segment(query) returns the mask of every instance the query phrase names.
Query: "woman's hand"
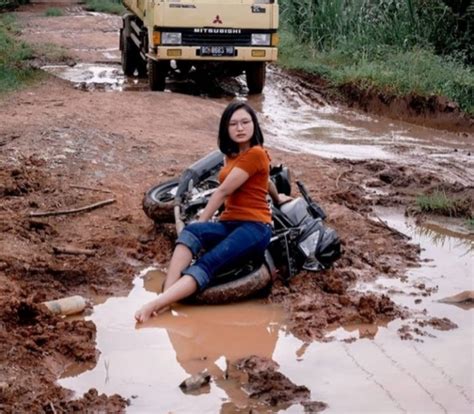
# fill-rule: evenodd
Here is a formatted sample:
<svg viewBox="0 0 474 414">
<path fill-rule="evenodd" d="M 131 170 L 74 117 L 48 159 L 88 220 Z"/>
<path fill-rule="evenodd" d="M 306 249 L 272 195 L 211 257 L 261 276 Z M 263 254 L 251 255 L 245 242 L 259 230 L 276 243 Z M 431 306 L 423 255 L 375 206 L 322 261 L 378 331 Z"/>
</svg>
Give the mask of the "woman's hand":
<svg viewBox="0 0 474 414">
<path fill-rule="evenodd" d="M 153 316 L 155 315 L 155 311 L 156 307 L 155 301 L 151 301 L 141 307 L 135 314 L 135 319 L 137 323 L 143 323 L 145 322 Z"/>
</svg>

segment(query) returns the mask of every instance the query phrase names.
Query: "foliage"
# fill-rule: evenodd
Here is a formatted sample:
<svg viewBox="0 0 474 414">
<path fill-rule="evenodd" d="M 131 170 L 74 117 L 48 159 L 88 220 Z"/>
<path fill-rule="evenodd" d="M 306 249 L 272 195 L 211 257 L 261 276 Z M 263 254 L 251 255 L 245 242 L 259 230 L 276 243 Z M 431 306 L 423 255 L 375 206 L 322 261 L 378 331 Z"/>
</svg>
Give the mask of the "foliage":
<svg viewBox="0 0 474 414">
<path fill-rule="evenodd" d="M 24 82 L 32 78 L 33 74 L 33 70 L 25 66 L 24 61 L 32 57 L 32 49 L 23 42 L 17 40 L 14 36 L 18 31 L 16 27 L 14 18 L 9 14 L 0 16 L 0 92 L 4 92 L 18 87 Z"/>
<path fill-rule="evenodd" d="M 108 13 L 113 14 L 121 14 L 125 12 L 125 9 L 123 5 L 121 0 L 87 0 L 85 6 L 86 10 L 93 11 Z"/>
<path fill-rule="evenodd" d="M 63 15 L 63 11 L 59 8 L 53 7 L 49 7 L 45 12 L 45 16 L 50 17 L 56 17 L 61 16 Z"/>
<path fill-rule="evenodd" d="M 467 199 L 456 199 L 448 197 L 445 192 L 436 191 L 432 194 L 426 195 L 421 195 L 416 198 L 416 204 L 421 212 L 432 213 L 448 216 L 463 216 L 472 219 L 469 207 L 471 201 Z"/>
<path fill-rule="evenodd" d="M 472 38 L 474 38 L 474 7 L 464 0 L 367 0 L 280 0 L 282 28 L 280 54 L 280 63 L 287 67 L 302 69 L 325 77 L 337 85 L 352 81 L 362 86 L 383 89 L 398 95 L 414 92 L 424 95 L 443 95 L 457 102 L 464 111 L 474 114 L 474 76 L 471 64 L 474 59 Z"/>
<path fill-rule="evenodd" d="M 404 51 L 416 47 L 432 46 L 438 54 L 455 54 L 459 57 L 463 57 L 467 63 L 474 63 L 473 47 L 474 29 L 474 6 L 469 6 L 468 2 L 461 6 L 452 1 L 432 0 L 281 0 L 281 15 L 283 23 L 301 40 L 310 43 L 316 50 L 328 50 L 342 45 L 349 46 L 351 51 L 369 53 L 380 44 L 397 47 Z"/>
</svg>

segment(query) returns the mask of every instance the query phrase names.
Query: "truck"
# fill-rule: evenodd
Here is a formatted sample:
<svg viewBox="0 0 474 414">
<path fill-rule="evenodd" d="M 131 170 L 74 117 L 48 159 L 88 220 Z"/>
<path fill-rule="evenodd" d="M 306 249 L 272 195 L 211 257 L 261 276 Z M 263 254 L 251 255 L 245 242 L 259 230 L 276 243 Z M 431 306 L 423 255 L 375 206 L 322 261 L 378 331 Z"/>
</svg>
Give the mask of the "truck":
<svg viewBox="0 0 474 414">
<path fill-rule="evenodd" d="M 166 80 L 171 68 L 185 75 L 194 70 L 228 74 L 234 76 L 245 73 L 249 94 L 256 94 L 262 92 L 265 83 L 266 63 L 276 61 L 278 53 L 278 28 L 279 20 L 277 0 L 122 0 L 127 12 L 122 16 L 123 23 L 120 33 L 120 47 L 123 72 L 127 76 L 148 76 L 149 86 L 152 91 L 164 91 Z"/>
</svg>

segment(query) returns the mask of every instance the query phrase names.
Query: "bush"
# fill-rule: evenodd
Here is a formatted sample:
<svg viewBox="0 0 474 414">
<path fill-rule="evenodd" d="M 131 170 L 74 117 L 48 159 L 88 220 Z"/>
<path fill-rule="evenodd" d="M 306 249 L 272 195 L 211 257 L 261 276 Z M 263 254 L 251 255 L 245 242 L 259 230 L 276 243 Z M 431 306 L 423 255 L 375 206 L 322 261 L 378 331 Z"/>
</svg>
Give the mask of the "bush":
<svg viewBox="0 0 474 414">
<path fill-rule="evenodd" d="M 63 15 L 63 11 L 61 9 L 54 7 L 50 7 L 52 8 L 48 8 L 45 12 L 45 16 L 50 17 L 56 17 L 61 16 Z"/>
<path fill-rule="evenodd" d="M 121 14 L 125 12 L 125 9 L 120 0 L 86 0 L 86 10 L 101 12 L 113 14 Z"/>
<path fill-rule="evenodd" d="M 474 16 L 474 7 L 468 8 L 466 0 L 408 0 L 281 0 L 281 26 L 280 63 L 287 67 L 301 69 L 324 76 L 337 85 L 349 82 L 357 83 L 363 87 L 371 86 L 401 95 L 415 92 L 424 95 L 443 95 L 457 102 L 464 111 L 474 115 L 474 75 L 469 62 L 473 61 L 473 25 L 468 18 Z"/>
<path fill-rule="evenodd" d="M 24 43 L 16 40 L 14 35 L 17 30 L 14 19 L 10 14 L 0 16 L 0 92 L 4 92 L 18 87 L 24 82 L 30 79 L 33 75 L 33 70 L 29 69 L 23 62 L 32 57 L 32 49 Z"/>
</svg>

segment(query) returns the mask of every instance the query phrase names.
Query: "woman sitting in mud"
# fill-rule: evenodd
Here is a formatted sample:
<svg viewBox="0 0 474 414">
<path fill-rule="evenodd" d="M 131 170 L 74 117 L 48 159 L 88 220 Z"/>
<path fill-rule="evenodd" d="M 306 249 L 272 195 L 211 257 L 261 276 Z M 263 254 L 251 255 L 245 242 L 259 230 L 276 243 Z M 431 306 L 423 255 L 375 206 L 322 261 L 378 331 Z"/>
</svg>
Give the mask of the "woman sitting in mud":
<svg viewBox="0 0 474 414">
<path fill-rule="evenodd" d="M 200 215 L 198 221 L 185 227 L 179 236 L 167 273 L 162 293 L 155 299 L 144 305 L 134 316 L 138 323 L 144 322 L 154 315 L 166 310 L 168 306 L 207 287 L 216 273 L 224 267 L 235 265 L 251 256 L 262 255 L 270 242 L 271 234 L 271 213 L 267 201 L 268 193 L 278 205 L 287 200 L 287 195 L 278 194 L 274 186 L 269 184 L 270 159 L 263 145 L 263 136 L 254 110 L 245 102 L 231 102 L 223 112 L 220 122 L 218 138 L 219 149 L 225 154 L 225 163 L 219 175 L 220 184 L 211 197 L 207 205 Z M 217 223 L 209 221 L 224 202 L 225 208 Z M 206 251 L 191 265 L 192 259 L 202 250 Z"/>
</svg>

